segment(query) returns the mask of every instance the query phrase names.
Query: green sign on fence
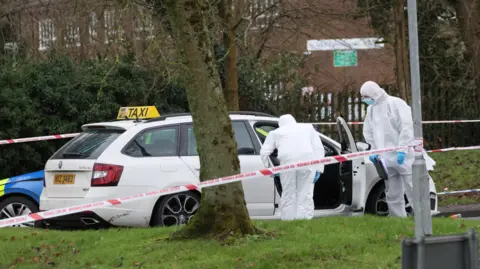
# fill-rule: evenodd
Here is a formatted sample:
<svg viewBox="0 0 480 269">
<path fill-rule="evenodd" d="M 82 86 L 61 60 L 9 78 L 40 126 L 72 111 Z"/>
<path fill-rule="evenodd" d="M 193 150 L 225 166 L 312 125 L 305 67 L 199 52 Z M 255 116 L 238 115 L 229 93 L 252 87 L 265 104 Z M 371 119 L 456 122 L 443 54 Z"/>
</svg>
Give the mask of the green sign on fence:
<svg viewBox="0 0 480 269">
<path fill-rule="evenodd" d="M 358 61 L 357 60 L 357 51 L 355 50 L 334 50 L 334 67 L 340 67 L 357 66 Z"/>
</svg>

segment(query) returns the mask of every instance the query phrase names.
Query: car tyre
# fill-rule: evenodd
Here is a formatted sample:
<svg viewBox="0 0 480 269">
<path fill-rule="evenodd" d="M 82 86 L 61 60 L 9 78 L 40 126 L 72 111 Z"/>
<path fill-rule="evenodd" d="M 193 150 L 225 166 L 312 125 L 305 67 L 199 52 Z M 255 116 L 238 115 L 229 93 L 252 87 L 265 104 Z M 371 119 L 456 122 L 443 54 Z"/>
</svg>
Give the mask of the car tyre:
<svg viewBox="0 0 480 269">
<path fill-rule="evenodd" d="M 373 188 L 369 195 L 367 200 L 365 213 L 383 217 L 388 215 L 388 205 L 386 200 L 385 191 L 385 182 L 381 182 Z M 406 206 L 407 216 L 413 216 L 413 210 L 409 203 L 408 204 L 408 199 L 404 195 Z"/>
<path fill-rule="evenodd" d="M 194 192 L 183 192 L 181 193 L 173 194 L 162 197 L 156 204 L 153 211 L 151 223 L 151 226 L 157 226 L 164 227 L 180 225 L 187 224 L 190 219 L 195 215 L 200 205 L 200 195 Z"/>
<path fill-rule="evenodd" d="M 25 197 L 19 196 L 12 196 L 8 197 L 0 202 L 0 219 L 6 219 L 12 217 L 17 217 L 39 212 L 39 207 L 36 203 L 29 199 Z M 20 225 L 12 226 L 15 227 L 23 227 L 40 228 L 44 227 L 41 221 L 36 221 L 32 223 L 27 223 Z"/>
</svg>

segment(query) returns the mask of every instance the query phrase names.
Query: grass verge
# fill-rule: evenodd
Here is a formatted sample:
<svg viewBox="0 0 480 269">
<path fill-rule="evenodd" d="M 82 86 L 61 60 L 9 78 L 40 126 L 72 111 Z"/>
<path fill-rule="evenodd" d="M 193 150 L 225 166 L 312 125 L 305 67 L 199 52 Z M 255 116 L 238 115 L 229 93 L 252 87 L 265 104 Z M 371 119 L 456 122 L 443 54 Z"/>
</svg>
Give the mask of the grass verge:
<svg viewBox="0 0 480 269">
<path fill-rule="evenodd" d="M 438 163 L 430 173 L 436 184 L 438 193 L 447 190 L 453 191 L 460 190 L 473 189 L 480 188 L 480 168 L 480 150 L 474 150 L 470 151 L 458 151 L 434 153 L 428 154 Z M 439 196 L 439 206 L 444 206 L 456 204 L 465 204 L 480 203 L 480 194 L 476 193 L 472 193 L 468 194 L 448 195 Z"/>
<path fill-rule="evenodd" d="M 414 224 L 412 219 L 395 219 L 366 216 L 362 217 L 321 218 L 310 221 L 280 222 L 282 221 L 256 222 L 257 226 L 275 233 L 274 237 L 253 236 L 238 240 L 227 246 L 211 241 L 198 240 L 186 241 L 170 241 L 165 239 L 173 229 L 158 228 L 144 229 L 115 229 L 95 231 L 50 231 L 8 228 L 0 230 L 0 240 L 2 247 L 0 254 L 0 268 L 67 268 L 71 269 L 80 268 L 204 268 L 212 269 L 217 268 L 260 268 L 264 269 L 299 268 L 359 268 L 400 268 L 401 242 L 402 238 L 413 236 Z M 434 234 L 464 233 L 469 227 L 476 227 L 480 222 L 471 220 L 441 218 L 433 220 Z"/>
</svg>

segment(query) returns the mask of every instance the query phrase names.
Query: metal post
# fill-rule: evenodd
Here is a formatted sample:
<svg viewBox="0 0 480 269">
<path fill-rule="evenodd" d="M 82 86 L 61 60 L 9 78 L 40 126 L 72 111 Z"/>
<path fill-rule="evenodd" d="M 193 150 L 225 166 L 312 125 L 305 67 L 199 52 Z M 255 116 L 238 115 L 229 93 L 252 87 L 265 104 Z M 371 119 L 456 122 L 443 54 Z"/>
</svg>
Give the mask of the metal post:
<svg viewBox="0 0 480 269">
<path fill-rule="evenodd" d="M 412 95 L 412 112 L 413 116 L 415 143 L 422 142 L 422 146 L 416 146 L 415 151 L 415 160 L 413 164 L 412 174 L 414 198 L 413 204 L 415 221 L 415 236 L 419 237 L 432 234 L 432 223 L 429 196 L 429 179 L 425 161 L 422 154 L 423 146 L 422 116 L 421 101 L 420 76 L 420 70 L 418 44 L 417 8 L 415 0 L 408 0 L 407 4 L 408 12 L 408 27 L 409 39 L 411 83 Z"/>
<path fill-rule="evenodd" d="M 425 237 L 421 236 L 419 238 L 418 236 L 416 241 L 417 247 L 417 262 L 416 260 L 417 269 L 424 269 L 425 267 L 426 255 L 425 250 L 426 246 Z"/>
</svg>

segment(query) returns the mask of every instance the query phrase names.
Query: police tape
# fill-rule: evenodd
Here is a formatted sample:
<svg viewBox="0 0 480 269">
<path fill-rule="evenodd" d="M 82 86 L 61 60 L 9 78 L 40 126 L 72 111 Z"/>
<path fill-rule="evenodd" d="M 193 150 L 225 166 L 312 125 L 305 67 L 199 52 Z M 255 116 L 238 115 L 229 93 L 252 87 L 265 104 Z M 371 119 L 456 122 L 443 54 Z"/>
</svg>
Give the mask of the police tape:
<svg viewBox="0 0 480 269">
<path fill-rule="evenodd" d="M 467 147 L 456 147 L 441 149 L 431 150 L 427 151 L 428 153 L 443 152 L 455 151 L 472 150 L 476 150 L 480 149 L 480 146 L 471 146 Z M 449 191 L 442 192 L 438 192 L 437 195 L 447 195 L 454 194 L 471 193 L 475 193 L 480 192 L 480 189 L 469 189 L 469 190 Z"/>
<path fill-rule="evenodd" d="M 480 189 L 470 189 L 468 190 L 451 191 L 439 192 L 438 191 L 437 195 L 445 195 L 454 194 L 471 193 L 476 193 L 480 192 Z"/>
<path fill-rule="evenodd" d="M 0 145 L 9 144 L 22 143 L 40 141 L 59 139 L 71 138 L 76 136 L 80 134 L 81 133 L 71 133 L 67 134 L 61 134 L 44 136 L 34 137 L 22 138 L 14 139 L 0 140 Z"/>
<path fill-rule="evenodd" d="M 35 137 L 23 138 L 12 139 L 0 140 L 0 145 L 31 142 L 38 141 L 42 141 L 60 139 L 71 138 L 76 136 L 81 133 L 68 133 L 70 134 L 65 134 L 51 135 Z M 473 123 L 480 122 L 480 120 L 443 120 L 439 121 L 422 121 L 422 124 L 430 124 L 451 123 Z M 336 122 L 311 122 L 308 124 L 319 125 L 336 125 Z M 347 124 L 354 125 L 361 125 L 364 123 L 360 121 L 355 121 L 353 122 L 347 122 Z"/>
<path fill-rule="evenodd" d="M 443 124 L 462 123 L 476 123 L 480 122 L 480 120 L 442 120 L 438 121 L 422 121 L 422 124 Z M 335 125 L 338 123 L 334 122 L 311 122 L 308 124 L 321 125 Z M 355 121 L 351 122 L 347 122 L 347 124 L 354 125 L 360 125 L 364 124 L 364 122 L 358 121 Z"/>
<path fill-rule="evenodd" d="M 152 191 L 144 193 L 129 196 L 90 203 L 55 209 L 7 219 L 0 220 L 0 228 L 53 218 L 91 210 L 97 208 L 102 208 L 109 207 L 154 197 L 189 191 L 198 190 L 202 188 L 211 187 L 260 177 L 273 175 L 273 174 L 302 169 L 308 167 L 318 165 L 327 165 L 336 163 L 340 163 L 373 155 L 402 150 L 413 147 L 413 146 L 400 147 L 390 148 L 332 156 L 319 159 L 282 165 L 276 167 L 268 168 L 256 171 L 244 173 L 200 182 L 197 184 L 190 184 Z"/>
<path fill-rule="evenodd" d="M 471 146 L 469 147 L 457 147 L 441 149 L 431 150 L 425 152 L 429 153 L 444 152 L 460 150 L 475 150 L 480 149 L 480 146 Z M 30 181 L 39 180 L 39 178 L 27 178 L 29 179 L 17 180 L 10 182 L 1 182 L 0 180 L 0 187 L 6 185 L 11 185 L 27 181 Z M 419 141 L 418 141 L 417 143 L 423 143 Z"/>
<path fill-rule="evenodd" d="M 430 150 L 426 152 L 430 153 L 442 152 L 457 151 L 473 150 L 477 150 L 480 149 L 480 146 L 471 146 L 467 147 L 454 147 L 442 149 Z"/>
<path fill-rule="evenodd" d="M 470 146 L 468 147 L 454 147 L 450 148 L 433 150 L 428 151 L 426 151 L 430 153 L 441 152 L 457 151 L 470 150 L 476 150 L 480 149 L 480 146 Z M 449 191 L 442 192 L 438 192 L 437 195 L 447 195 L 454 194 L 471 193 L 475 193 L 480 192 L 480 189 L 469 189 L 469 190 Z"/>
</svg>

